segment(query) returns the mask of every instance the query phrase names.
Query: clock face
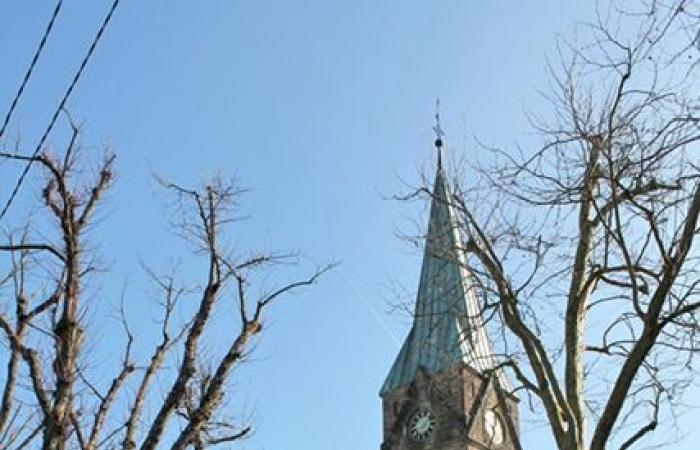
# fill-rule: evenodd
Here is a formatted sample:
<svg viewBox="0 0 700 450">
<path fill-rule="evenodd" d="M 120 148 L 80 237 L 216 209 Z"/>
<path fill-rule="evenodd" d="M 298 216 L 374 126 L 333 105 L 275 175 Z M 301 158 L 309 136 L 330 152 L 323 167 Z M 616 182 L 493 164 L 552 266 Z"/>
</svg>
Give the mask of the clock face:
<svg viewBox="0 0 700 450">
<path fill-rule="evenodd" d="M 484 422 L 487 435 L 491 444 L 498 445 L 502 444 L 504 441 L 504 428 L 501 420 L 497 414 L 492 410 L 487 410 L 484 416 Z"/>
<path fill-rule="evenodd" d="M 408 424 L 408 431 L 410 438 L 417 442 L 423 442 L 431 436 L 435 430 L 437 420 L 433 413 L 426 409 L 418 409 L 410 418 Z"/>
</svg>

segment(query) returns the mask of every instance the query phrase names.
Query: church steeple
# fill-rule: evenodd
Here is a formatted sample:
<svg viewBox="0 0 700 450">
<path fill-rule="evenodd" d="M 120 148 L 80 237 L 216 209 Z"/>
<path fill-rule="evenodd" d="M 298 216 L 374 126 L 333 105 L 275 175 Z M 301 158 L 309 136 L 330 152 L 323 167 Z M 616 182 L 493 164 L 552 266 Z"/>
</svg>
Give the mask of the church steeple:
<svg viewBox="0 0 700 450">
<path fill-rule="evenodd" d="M 429 224 L 425 241 L 424 254 L 413 325 L 399 354 L 391 369 L 381 390 L 384 395 L 413 381 L 420 367 L 434 374 L 460 363 L 464 363 L 483 373 L 496 366 L 497 362 L 486 334 L 478 303 L 466 265 L 459 224 L 454 210 L 441 158 L 442 138 L 439 132 L 435 144 L 438 151 L 437 167 L 432 193 Z M 507 379 L 500 373 L 501 382 L 507 387 Z"/>
<path fill-rule="evenodd" d="M 459 223 L 442 160 L 442 134 L 438 120 L 436 146 L 438 153 L 423 259 L 412 327 L 380 391 L 384 407 L 384 442 L 381 450 L 398 450 L 460 448 L 465 449 L 517 449 L 517 399 L 508 393 L 511 389 L 503 371 L 497 368 L 498 362 L 487 335 L 471 275 L 466 267 L 466 257 Z"/>
</svg>

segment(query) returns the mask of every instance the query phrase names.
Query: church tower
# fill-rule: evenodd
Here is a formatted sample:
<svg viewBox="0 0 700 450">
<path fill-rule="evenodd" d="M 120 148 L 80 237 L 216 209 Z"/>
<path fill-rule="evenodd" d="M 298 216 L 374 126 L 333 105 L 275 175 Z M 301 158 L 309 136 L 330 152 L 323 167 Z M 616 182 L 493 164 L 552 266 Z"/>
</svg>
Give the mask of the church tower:
<svg viewBox="0 0 700 450">
<path fill-rule="evenodd" d="M 518 400 L 510 393 L 510 384 L 501 370 L 495 369 L 498 363 L 485 330 L 478 303 L 465 262 L 466 257 L 439 154 L 443 142 L 438 136 L 438 166 L 434 183 L 429 223 L 412 327 L 381 389 L 384 440 L 380 450 L 518 450 Z"/>
</svg>

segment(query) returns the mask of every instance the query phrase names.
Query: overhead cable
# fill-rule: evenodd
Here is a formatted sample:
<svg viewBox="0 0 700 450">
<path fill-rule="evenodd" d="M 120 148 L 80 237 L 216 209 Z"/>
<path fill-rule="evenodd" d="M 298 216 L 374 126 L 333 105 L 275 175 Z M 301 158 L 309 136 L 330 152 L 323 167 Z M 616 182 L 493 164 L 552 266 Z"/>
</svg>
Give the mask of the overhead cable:
<svg viewBox="0 0 700 450">
<path fill-rule="evenodd" d="M 42 52 L 61 8 L 63 0 L 59 0 L 57 3 L 39 44 L 39 45 L 34 54 L 28 69 L 13 100 L 9 109 L 6 114 L 1 128 L 0 129 L 0 139 L 4 134 L 6 128 L 9 123 L 13 113 L 25 89 Z"/>
<path fill-rule="evenodd" d="M 17 195 L 31 167 L 37 156 L 43 147 L 61 112 L 65 107 L 68 100 L 79 80 L 92 55 L 104 32 L 111 20 L 114 12 L 120 1 L 121 0 L 114 0 L 110 9 L 89 48 L 82 62 L 73 79 L 57 107 L 49 123 L 34 150 L 30 158 L 27 162 L 8 199 L 0 213 L 0 220 L 3 219 Z"/>
</svg>

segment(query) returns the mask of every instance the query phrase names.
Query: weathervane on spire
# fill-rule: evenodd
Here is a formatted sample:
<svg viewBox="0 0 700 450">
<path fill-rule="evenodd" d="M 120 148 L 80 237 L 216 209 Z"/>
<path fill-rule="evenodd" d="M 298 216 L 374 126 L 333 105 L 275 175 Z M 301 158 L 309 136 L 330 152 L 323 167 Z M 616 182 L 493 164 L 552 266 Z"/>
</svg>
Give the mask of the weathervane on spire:
<svg viewBox="0 0 700 450">
<path fill-rule="evenodd" d="M 443 146 L 443 142 L 442 138 L 444 135 L 440 122 L 440 103 L 439 99 L 436 99 L 436 111 L 435 116 L 436 122 L 433 128 L 436 134 L 436 138 L 434 144 L 437 150 L 438 156 L 437 162 L 439 170 L 442 168 L 441 151 Z"/>
</svg>

